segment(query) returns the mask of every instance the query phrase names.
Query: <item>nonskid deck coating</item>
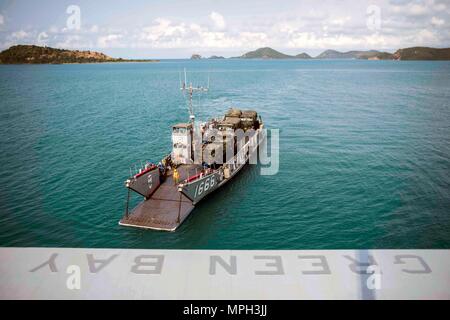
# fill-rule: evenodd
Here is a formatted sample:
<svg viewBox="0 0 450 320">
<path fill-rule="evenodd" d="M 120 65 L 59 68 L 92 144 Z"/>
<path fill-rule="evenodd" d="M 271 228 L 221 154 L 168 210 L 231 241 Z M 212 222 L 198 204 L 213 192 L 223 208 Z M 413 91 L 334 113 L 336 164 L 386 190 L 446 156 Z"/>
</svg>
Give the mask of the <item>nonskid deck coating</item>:
<svg viewBox="0 0 450 320">
<path fill-rule="evenodd" d="M 138 204 L 128 215 L 123 217 L 119 222 L 120 225 L 133 227 L 169 231 L 175 231 L 189 215 L 194 208 L 191 200 L 178 191 L 177 186 L 173 179 L 173 172 L 169 171 L 166 179 L 149 199 Z M 178 168 L 180 176 L 179 182 L 183 180 L 201 170 L 201 166 L 197 165 L 184 165 Z"/>
</svg>

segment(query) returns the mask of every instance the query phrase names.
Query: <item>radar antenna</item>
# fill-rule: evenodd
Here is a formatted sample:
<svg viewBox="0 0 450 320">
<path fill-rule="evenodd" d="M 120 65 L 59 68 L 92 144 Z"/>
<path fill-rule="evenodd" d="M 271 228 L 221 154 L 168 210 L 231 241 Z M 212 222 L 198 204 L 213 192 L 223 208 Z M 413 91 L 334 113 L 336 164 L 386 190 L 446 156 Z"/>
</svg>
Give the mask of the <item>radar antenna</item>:
<svg viewBox="0 0 450 320">
<path fill-rule="evenodd" d="M 195 115 L 194 113 L 192 101 L 193 101 L 193 96 L 194 92 L 208 92 L 209 90 L 209 85 L 210 81 L 209 74 L 208 72 L 208 78 L 207 87 L 199 86 L 193 86 L 191 81 L 188 86 L 187 79 L 186 68 L 184 68 L 184 81 L 185 82 L 181 83 L 181 72 L 180 75 L 180 89 L 184 92 L 188 92 L 189 98 L 188 107 L 189 105 L 190 122 L 193 124 L 195 120 Z"/>
</svg>

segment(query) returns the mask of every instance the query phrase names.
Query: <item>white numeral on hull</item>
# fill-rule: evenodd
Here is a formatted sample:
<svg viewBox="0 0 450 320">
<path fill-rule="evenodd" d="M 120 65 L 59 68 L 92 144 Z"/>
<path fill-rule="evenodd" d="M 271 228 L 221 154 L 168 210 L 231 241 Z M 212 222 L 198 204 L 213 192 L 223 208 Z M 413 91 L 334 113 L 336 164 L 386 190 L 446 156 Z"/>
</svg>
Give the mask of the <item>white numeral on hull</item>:
<svg viewBox="0 0 450 320">
<path fill-rule="evenodd" d="M 201 195 L 206 192 L 215 185 L 215 175 L 211 175 L 211 176 L 207 178 L 199 184 L 196 187 L 195 191 L 194 198 Z"/>
</svg>

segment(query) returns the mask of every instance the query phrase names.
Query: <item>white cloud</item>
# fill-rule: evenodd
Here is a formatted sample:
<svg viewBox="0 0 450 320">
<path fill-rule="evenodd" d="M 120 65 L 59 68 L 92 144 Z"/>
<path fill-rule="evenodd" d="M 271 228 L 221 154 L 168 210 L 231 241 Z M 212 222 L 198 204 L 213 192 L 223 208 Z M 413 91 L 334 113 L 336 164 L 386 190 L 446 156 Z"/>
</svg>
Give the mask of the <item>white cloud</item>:
<svg viewBox="0 0 450 320">
<path fill-rule="evenodd" d="M 300 47 L 303 48 L 330 48 L 328 47 L 336 48 L 357 46 L 361 44 L 361 40 L 353 37 L 344 35 L 330 36 L 319 36 L 315 33 L 311 32 L 301 32 L 296 34 L 292 37 L 288 43 L 288 46 L 294 48 Z"/>
<path fill-rule="evenodd" d="M 26 32 L 22 30 L 14 32 L 13 32 L 11 36 L 15 39 L 21 40 L 29 36 L 30 35 Z"/>
<path fill-rule="evenodd" d="M 227 48 L 252 47 L 264 45 L 268 44 L 267 39 L 267 34 L 264 32 L 227 32 L 219 30 L 212 30 L 206 26 L 204 26 L 194 23 L 188 24 L 181 22 L 177 23 L 164 18 L 157 18 L 151 26 L 146 27 L 141 30 L 136 38 L 137 43 L 132 47 L 161 48 Z"/>
<path fill-rule="evenodd" d="M 351 18 L 348 16 L 344 17 L 343 17 L 332 19 L 330 22 L 330 23 L 335 25 L 342 26 L 345 24 L 346 24 L 346 22 L 350 21 Z"/>
<path fill-rule="evenodd" d="M 441 26 L 446 22 L 442 19 L 439 19 L 439 18 L 433 16 L 431 20 L 431 23 L 436 26 Z"/>
<path fill-rule="evenodd" d="M 49 32 L 52 33 L 57 33 L 58 32 L 58 28 L 56 26 L 52 26 L 49 28 Z"/>
<path fill-rule="evenodd" d="M 412 4 L 409 8 L 409 12 L 413 15 L 415 16 L 424 14 L 428 12 L 428 11 L 427 7 L 417 4 Z"/>
<path fill-rule="evenodd" d="M 64 35 L 64 36 L 61 41 L 56 42 L 55 45 L 56 47 L 60 48 L 73 49 L 77 49 L 90 48 L 94 46 L 94 43 L 88 39 L 85 38 L 80 35 L 76 34 L 70 34 L 68 35 Z"/>
<path fill-rule="evenodd" d="M 403 16 L 419 16 L 427 14 L 431 9 L 425 4 L 410 2 L 406 3 L 405 1 L 405 3 L 397 4 L 392 6 L 392 12 L 396 13 Z"/>
<path fill-rule="evenodd" d="M 47 40 L 48 40 L 49 37 L 47 33 L 46 32 L 43 32 L 39 33 L 39 34 L 37 38 L 38 43 L 42 45 L 45 45 Z"/>
<path fill-rule="evenodd" d="M 120 41 L 123 36 L 120 34 L 110 34 L 108 35 L 99 37 L 97 41 L 97 45 L 102 48 L 115 47 L 122 47 L 122 45 Z"/>
<path fill-rule="evenodd" d="M 0 14 L 0 25 L 3 25 L 4 23 L 4 16 Z"/>
<path fill-rule="evenodd" d="M 209 17 L 213 22 L 216 28 L 220 29 L 220 30 L 225 28 L 226 24 L 224 17 L 220 14 L 216 12 L 213 11 L 209 16 Z"/>
<path fill-rule="evenodd" d="M 436 11 L 442 11 L 446 9 L 446 5 L 444 4 L 439 4 L 434 7 Z"/>
<path fill-rule="evenodd" d="M 397 15 L 385 18 L 382 30 L 374 34 L 367 29 L 364 18 L 359 21 L 352 15 L 336 15 L 322 14 L 323 19 L 312 19 L 307 22 L 297 17 L 287 18 L 277 17 L 262 24 L 255 23 L 253 28 L 234 27 L 227 30 L 217 28 L 225 26 L 225 22 L 212 25 L 175 21 L 162 17 L 156 18 L 153 23 L 145 27 L 132 30 L 97 28 L 92 27 L 78 33 L 78 37 L 92 37 L 91 31 L 98 33 L 94 42 L 99 48 L 143 48 L 166 49 L 185 49 L 194 48 L 199 49 L 219 50 L 227 49 L 242 50 L 267 46 L 272 46 L 278 48 L 297 48 L 302 50 L 335 48 L 339 50 L 362 49 L 393 49 L 415 45 L 429 45 L 440 44 L 441 36 L 436 30 L 428 30 L 426 25 L 442 25 L 445 20 L 429 15 L 426 21 L 417 17 L 406 19 L 396 19 Z M 411 7 L 407 14 L 420 14 L 421 9 Z M 309 12 L 308 16 L 315 17 L 314 12 Z M 75 39 L 80 42 L 81 38 Z"/>
<path fill-rule="evenodd" d="M 100 25 L 87 24 L 79 30 L 69 30 L 63 25 L 55 26 L 51 24 L 41 29 L 21 26 L 11 32 L 0 34 L 0 43 L 38 42 L 51 46 L 73 48 L 140 48 L 163 49 L 184 49 L 177 51 L 206 51 L 216 54 L 223 54 L 228 51 L 238 52 L 265 46 L 273 47 L 282 51 L 289 48 L 292 53 L 311 50 L 326 49 L 348 50 L 355 49 L 394 49 L 411 46 L 450 46 L 450 10 L 443 0 L 370 0 L 381 7 L 381 28 L 375 33 L 367 28 L 364 7 L 354 5 L 351 0 L 343 0 L 338 4 L 323 3 L 311 6 L 299 3 L 297 11 L 279 8 L 275 4 L 272 9 L 245 12 L 245 7 L 239 14 L 233 15 L 232 10 L 222 9 L 220 13 L 210 8 L 204 16 L 173 16 L 169 17 L 161 16 L 150 21 L 136 18 L 130 23 L 116 23 L 112 18 L 110 24 Z M 45 32 L 29 31 L 38 29 Z"/>
<path fill-rule="evenodd" d="M 439 44 L 439 40 L 435 33 L 429 30 L 425 29 L 423 29 L 417 34 L 416 38 L 419 43 L 427 43 L 433 45 L 437 45 Z"/>
<path fill-rule="evenodd" d="M 438 4 L 434 4 L 433 9 L 434 7 L 434 10 L 438 11 L 442 11 L 446 9 L 446 5 L 443 3 L 436 3 Z"/>
<path fill-rule="evenodd" d="M 187 31 L 185 23 L 177 24 L 173 24 L 170 20 L 162 18 L 157 18 L 152 26 L 147 27 L 143 28 L 141 33 L 139 35 L 139 39 L 148 43 L 160 43 L 171 42 L 186 35 Z"/>
</svg>

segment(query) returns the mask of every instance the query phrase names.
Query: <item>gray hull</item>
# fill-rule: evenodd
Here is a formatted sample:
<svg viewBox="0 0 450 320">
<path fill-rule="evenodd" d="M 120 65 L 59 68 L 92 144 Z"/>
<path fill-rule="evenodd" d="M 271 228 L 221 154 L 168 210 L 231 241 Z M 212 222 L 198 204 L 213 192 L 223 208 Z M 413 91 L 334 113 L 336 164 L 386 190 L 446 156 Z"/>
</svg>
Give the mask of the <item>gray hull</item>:
<svg viewBox="0 0 450 320">
<path fill-rule="evenodd" d="M 181 188 L 179 190 L 195 204 L 202 200 L 206 196 L 216 190 L 220 185 L 223 180 L 223 175 L 216 173 L 212 173 L 193 182 L 185 185 Z"/>
<path fill-rule="evenodd" d="M 126 186 L 132 190 L 140 194 L 146 198 L 150 197 L 160 185 L 160 173 L 158 167 L 146 173 L 128 180 Z"/>
</svg>

